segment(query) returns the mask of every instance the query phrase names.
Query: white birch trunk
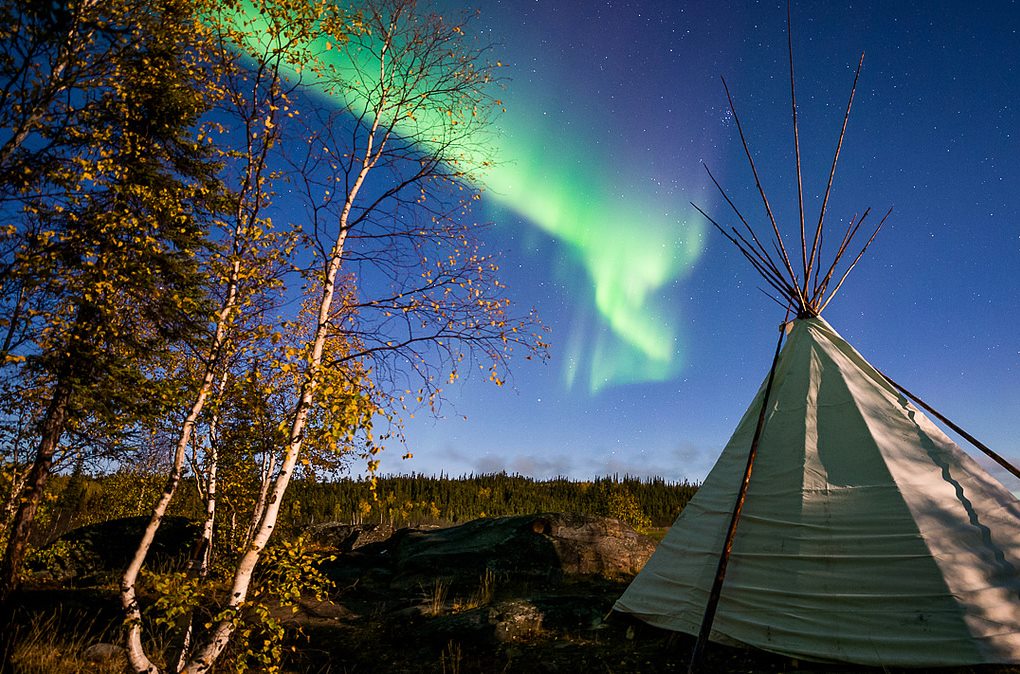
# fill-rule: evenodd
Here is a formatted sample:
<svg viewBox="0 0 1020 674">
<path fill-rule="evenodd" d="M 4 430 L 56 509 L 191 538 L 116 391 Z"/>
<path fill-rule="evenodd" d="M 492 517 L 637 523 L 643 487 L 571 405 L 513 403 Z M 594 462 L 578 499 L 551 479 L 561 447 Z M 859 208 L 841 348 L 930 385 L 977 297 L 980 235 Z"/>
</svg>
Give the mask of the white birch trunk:
<svg viewBox="0 0 1020 674">
<path fill-rule="evenodd" d="M 211 563 L 217 501 L 218 447 L 219 412 L 212 416 L 209 426 L 209 454 L 207 458 L 206 475 L 206 516 L 203 523 L 202 540 L 202 555 L 198 562 L 197 575 L 202 578 L 206 577 Z M 224 370 L 217 388 L 218 397 L 222 398 L 229 374 Z"/>
<path fill-rule="evenodd" d="M 276 456 L 274 452 L 264 459 L 261 474 L 261 478 L 259 494 L 253 509 L 251 521 L 246 531 L 243 543 L 243 547 L 248 547 L 252 540 L 264 515 L 268 497 L 269 488 L 272 482 L 272 477 L 276 467 Z"/>
<path fill-rule="evenodd" d="M 323 284 L 312 348 L 284 453 L 284 458 L 257 531 L 238 564 L 226 608 L 231 611 L 241 611 L 246 600 L 255 567 L 274 530 L 282 500 L 287 489 L 302 448 L 304 428 L 314 400 L 323 353 L 329 330 L 329 318 L 336 289 L 336 280 L 342 261 L 348 230 L 348 222 L 351 209 L 367 175 L 378 160 L 382 147 L 375 149 L 374 142 L 381 118 L 377 113 L 367 137 L 365 152 L 360 169 L 347 194 L 339 219 L 337 237 L 331 251 Z M 228 617 L 215 627 L 204 645 L 200 648 L 184 670 L 185 674 L 204 674 L 210 670 L 236 629 L 235 622 Z M 380 69 L 384 71 L 385 45 L 380 53 Z M 386 100 L 382 97 L 376 111 L 382 110 Z"/>
<path fill-rule="evenodd" d="M 241 264 L 240 257 L 241 237 L 255 220 L 260 192 L 260 174 L 265 161 L 264 146 L 261 152 L 256 150 L 251 131 L 252 119 L 246 119 L 247 152 L 248 162 L 244 182 L 240 190 L 242 197 L 237 200 L 235 212 L 235 228 L 233 234 L 233 258 L 227 278 L 227 295 L 216 317 L 216 331 L 209 353 L 204 376 L 196 399 L 182 427 L 174 455 L 174 464 L 163 494 L 155 506 L 148 526 L 130 564 L 122 577 L 121 590 L 121 602 L 125 611 L 128 628 L 126 646 L 129 665 L 138 673 L 155 673 L 159 671 L 147 657 L 141 643 L 140 609 L 136 598 L 135 583 L 146 556 L 180 480 L 186 448 L 198 419 L 213 387 L 215 372 L 225 358 L 224 348 L 228 334 L 230 320 L 237 307 Z M 256 194 L 256 211 L 245 213 L 243 196 Z M 207 526 L 211 526 L 212 515 L 209 515 L 209 499 L 213 499 L 215 492 L 207 493 Z M 266 124 L 263 132 L 266 139 L 272 134 L 271 125 Z M 187 656 L 182 653 L 181 663 L 174 671 L 180 671 Z M 277 83 L 273 75 L 273 87 Z M 212 512 L 216 503 L 212 500 Z M 207 542 L 211 543 L 211 534 Z"/>
<path fill-rule="evenodd" d="M 218 440 L 219 416 L 218 412 L 213 414 L 209 422 L 208 443 L 208 454 L 206 464 L 205 489 L 206 514 L 203 524 L 197 558 L 192 560 L 189 573 L 201 579 L 206 578 L 211 564 L 216 509 L 218 458 Z M 186 664 L 190 653 L 194 630 L 194 609 L 181 618 L 179 647 L 173 671 L 180 672 Z M 216 391 L 217 399 L 222 399 L 228 377 L 228 371 L 224 370 L 220 378 Z"/>
<path fill-rule="evenodd" d="M 133 557 L 121 579 L 120 597 L 127 625 L 126 650 L 130 667 L 139 674 L 156 674 L 159 670 L 147 656 L 141 642 L 141 612 L 136 595 L 137 578 L 163 518 L 175 493 L 181 478 L 186 451 L 198 419 L 214 386 L 216 368 L 219 364 L 228 330 L 228 324 L 237 300 L 237 280 L 239 273 L 239 264 L 236 260 L 231 270 L 230 284 L 227 296 L 221 309 L 218 313 L 215 336 L 198 393 L 182 426 L 175 448 L 173 465 L 161 496 L 153 509 L 152 514 Z"/>
</svg>

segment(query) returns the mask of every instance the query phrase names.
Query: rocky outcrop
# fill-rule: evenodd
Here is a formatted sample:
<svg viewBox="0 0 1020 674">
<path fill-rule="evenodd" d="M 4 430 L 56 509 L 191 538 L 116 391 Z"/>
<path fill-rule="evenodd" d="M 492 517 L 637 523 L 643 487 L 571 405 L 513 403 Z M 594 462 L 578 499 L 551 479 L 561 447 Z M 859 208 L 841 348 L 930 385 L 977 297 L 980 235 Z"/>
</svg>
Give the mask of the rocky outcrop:
<svg viewBox="0 0 1020 674">
<path fill-rule="evenodd" d="M 349 552 L 370 544 L 385 541 L 393 535 L 395 530 L 392 526 L 383 524 L 350 524 L 331 522 L 310 526 L 304 531 L 304 535 L 309 541 L 319 545 L 331 547 L 343 552 Z"/>
<path fill-rule="evenodd" d="M 78 585 L 104 581 L 121 573 L 132 557 L 150 518 L 144 516 L 117 519 L 72 530 L 41 549 L 29 561 L 29 566 L 33 571 L 45 573 L 60 581 L 73 581 Z M 158 568 L 173 568 L 184 564 L 189 560 L 200 537 L 201 529 L 197 524 L 183 517 L 169 516 L 163 519 L 147 558 L 148 565 Z"/>
<path fill-rule="evenodd" d="M 628 577 L 637 573 L 654 551 L 655 542 L 619 520 L 593 516 L 545 513 L 534 515 L 479 519 L 454 527 L 428 530 L 402 529 L 385 541 L 365 545 L 338 560 L 338 564 L 350 570 L 353 564 L 369 574 L 376 580 L 409 588 L 431 586 L 438 577 L 454 592 L 462 592 L 479 585 L 479 579 L 489 573 L 503 583 L 507 581 L 541 583 L 557 582 L 569 576 Z"/>
<path fill-rule="evenodd" d="M 527 641 L 540 635 L 543 631 L 545 616 L 542 610 L 531 601 L 524 599 L 512 599 L 464 611 L 435 616 L 419 627 L 424 636 L 439 644 L 454 639 L 476 643 L 506 643 Z"/>
<path fill-rule="evenodd" d="M 654 550 L 655 543 L 619 520 L 595 516 L 546 513 L 542 514 L 474 520 L 459 526 L 429 531 L 408 531 L 395 542 L 393 553 L 398 572 L 406 573 L 425 568 L 432 572 L 445 568 L 475 567 L 479 572 L 485 569 L 527 575 L 599 575 L 607 577 L 637 574 Z"/>
<path fill-rule="evenodd" d="M 655 550 L 656 544 L 651 538 L 640 534 L 627 524 L 617 519 L 582 515 L 551 514 L 537 516 L 532 523 L 532 527 L 550 538 L 556 550 L 562 568 L 566 574 L 587 575 L 597 575 L 609 578 L 636 575 L 641 569 Z"/>
</svg>

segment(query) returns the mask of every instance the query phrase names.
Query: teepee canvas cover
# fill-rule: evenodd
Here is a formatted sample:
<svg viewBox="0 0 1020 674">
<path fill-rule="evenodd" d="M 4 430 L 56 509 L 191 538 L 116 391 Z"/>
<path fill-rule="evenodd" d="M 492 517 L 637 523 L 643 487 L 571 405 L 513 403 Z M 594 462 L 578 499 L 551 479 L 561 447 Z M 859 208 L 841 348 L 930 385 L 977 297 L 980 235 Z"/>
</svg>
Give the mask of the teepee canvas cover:
<svg viewBox="0 0 1020 674">
<path fill-rule="evenodd" d="M 777 364 L 754 468 L 714 622 L 712 640 L 736 642 L 803 659 L 911 666 L 1020 662 L 1020 502 L 903 397 L 819 316 L 796 320 Z M 764 395 L 764 384 L 704 483 L 615 608 L 663 628 L 697 634 L 740 483 Z"/>
</svg>

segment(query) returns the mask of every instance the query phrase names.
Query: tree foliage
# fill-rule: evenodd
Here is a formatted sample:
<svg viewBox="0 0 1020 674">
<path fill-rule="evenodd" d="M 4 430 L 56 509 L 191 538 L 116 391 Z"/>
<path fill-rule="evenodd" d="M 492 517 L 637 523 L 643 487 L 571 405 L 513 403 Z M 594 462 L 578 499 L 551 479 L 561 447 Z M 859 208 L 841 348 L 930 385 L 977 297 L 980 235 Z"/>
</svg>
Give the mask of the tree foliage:
<svg viewBox="0 0 1020 674">
<path fill-rule="evenodd" d="M 62 436 L 69 430 L 107 441 L 140 418 L 157 416 L 172 400 L 176 387 L 150 368 L 171 345 L 202 330 L 207 302 L 195 255 L 205 243 L 208 220 L 221 204 L 222 191 L 212 154 L 190 132 L 209 104 L 199 79 L 198 54 L 186 47 L 191 8 L 176 0 L 153 4 L 126 2 L 14 6 L 12 20 L 25 34 L 4 33 L 2 68 L 6 71 L 4 141 L 0 155 L 0 199 L 11 224 L 4 229 L 1 306 L 9 310 L 3 374 L 15 382 L 6 392 L 38 400 L 35 415 L 40 427 L 32 463 L 12 525 L 0 580 L 8 591 L 15 583 L 35 512 Z"/>
<path fill-rule="evenodd" d="M 481 198 L 476 177 L 489 163 L 483 135 L 495 109 L 498 82 L 484 46 L 468 38 L 468 20 L 440 16 L 412 0 L 367 0 L 357 6 L 283 0 L 66 0 L 55 3 L 17 3 L 0 8 L 0 258 L 0 443 L 7 550 L 0 582 L 13 588 L 38 513 L 49 526 L 64 527 L 110 485 L 118 485 L 120 513 L 149 511 L 149 524 L 121 581 L 129 660 L 136 671 L 206 671 L 224 654 L 246 653 L 267 668 L 278 653 L 234 643 L 269 638 L 244 622 L 304 582 L 270 573 L 300 553 L 270 541 L 285 505 L 300 508 L 287 492 L 295 475 L 302 485 L 337 475 L 350 461 L 364 461 L 373 475 L 383 446 L 401 442 L 401 418 L 420 409 L 437 410 L 444 386 L 476 370 L 502 386 L 513 351 L 543 358 L 545 345 L 535 316 L 515 313 L 499 280 L 497 261 L 482 246 L 470 207 Z M 166 514 L 192 512 L 203 521 L 202 544 L 184 575 L 150 580 L 164 594 L 157 607 L 180 632 L 175 653 L 150 658 L 142 643 L 143 611 L 136 590 L 153 538 Z M 48 501 L 43 493 L 50 475 L 65 459 L 76 468 L 70 486 Z M 225 581 L 232 589 L 218 606 L 210 588 Z M 89 471 L 108 472 L 98 483 L 84 478 Z M 213 620 L 197 622 L 198 601 Z"/>
</svg>

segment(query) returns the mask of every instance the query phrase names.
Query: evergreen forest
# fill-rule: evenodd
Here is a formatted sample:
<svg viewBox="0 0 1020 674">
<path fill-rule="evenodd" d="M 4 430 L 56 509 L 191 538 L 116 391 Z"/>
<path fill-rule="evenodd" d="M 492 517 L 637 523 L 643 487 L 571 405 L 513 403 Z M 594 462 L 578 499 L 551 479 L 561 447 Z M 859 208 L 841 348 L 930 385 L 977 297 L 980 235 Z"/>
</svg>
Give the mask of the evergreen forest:
<svg viewBox="0 0 1020 674">
<path fill-rule="evenodd" d="M 321 481 L 309 479 L 296 480 L 282 504 L 279 526 L 293 537 L 312 527 L 326 523 L 379 524 L 395 527 L 448 526 L 479 518 L 529 514 L 543 512 L 561 512 L 616 517 L 641 530 L 668 528 L 698 488 L 694 483 L 613 475 L 582 482 L 563 478 L 540 480 L 516 474 L 497 473 L 455 477 L 415 474 Z M 70 530 L 115 518 L 146 515 L 146 505 L 162 486 L 158 476 L 121 471 L 94 476 L 77 472 L 52 478 L 49 501 L 40 513 L 36 546 L 44 546 Z M 185 486 L 170 509 L 170 514 L 201 521 L 204 505 L 194 484 Z M 229 501 L 224 509 L 222 536 L 234 536 L 247 511 L 234 511 Z"/>
</svg>

